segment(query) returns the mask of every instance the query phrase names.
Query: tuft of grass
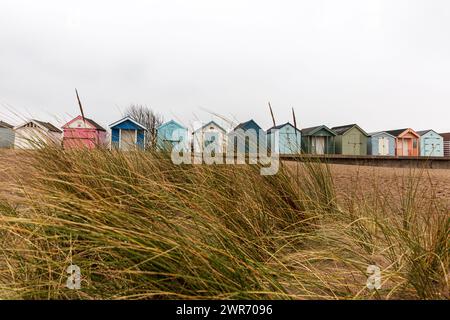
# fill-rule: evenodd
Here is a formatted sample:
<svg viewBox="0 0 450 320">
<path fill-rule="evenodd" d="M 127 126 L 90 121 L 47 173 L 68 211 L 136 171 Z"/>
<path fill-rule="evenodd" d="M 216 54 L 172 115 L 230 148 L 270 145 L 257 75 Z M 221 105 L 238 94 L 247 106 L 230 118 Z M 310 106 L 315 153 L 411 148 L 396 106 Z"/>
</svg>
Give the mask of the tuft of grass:
<svg viewBox="0 0 450 320">
<path fill-rule="evenodd" d="M 25 154 L 23 165 L 32 168 L 27 176 L 16 177 L 12 187 L 16 196 L 12 202 L 20 207 L 16 209 L 3 202 L 1 229 L 5 239 L 13 239 L 17 245 L 0 247 L 12 273 L 7 285 L 8 289 L 19 293 L 22 298 L 152 298 L 285 298 L 290 297 L 282 284 L 284 271 L 270 266 L 278 247 L 301 242 L 301 237 L 291 237 L 306 227 L 307 215 L 302 209 L 291 182 L 282 174 L 271 177 L 262 177 L 255 166 L 174 166 L 164 154 L 146 152 L 74 151 L 46 148 Z M 72 292 L 65 289 L 66 269 L 71 264 L 77 264 L 82 270 L 84 291 Z"/>
</svg>

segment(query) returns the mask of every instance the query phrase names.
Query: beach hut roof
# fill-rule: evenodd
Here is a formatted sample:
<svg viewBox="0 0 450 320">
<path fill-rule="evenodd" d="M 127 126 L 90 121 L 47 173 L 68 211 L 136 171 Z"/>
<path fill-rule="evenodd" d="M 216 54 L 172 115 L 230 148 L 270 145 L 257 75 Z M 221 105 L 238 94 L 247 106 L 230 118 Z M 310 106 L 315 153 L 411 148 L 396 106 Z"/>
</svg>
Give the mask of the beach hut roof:
<svg viewBox="0 0 450 320">
<path fill-rule="evenodd" d="M 388 133 L 394 136 L 398 136 L 405 131 L 409 129 L 407 128 L 403 128 L 405 129 L 398 129 L 385 131 Z"/>
<path fill-rule="evenodd" d="M 48 122 L 46 122 L 35 120 L 37 122 L 49 130 L 49 131 L 54 132 L 60 133 L 63 132 L 52 124 Z"/>
<path fill-rule="evenodd" d="M 336 136 L 336 133 L 325 125 L 321 125 L 317 126 L 304 128 L 301 130 L 302 135 L 306 136 L 310 135 L 314 135 L 317 132 L 323 129 L 329 132 L 333 135 Z"/>
<path fill-rule="evenodd" d="M 157 130 L 160 130 L 165 127 L 171 124 L 173 124 L 181 128 L 186 129 L 187 129 L 187 128 L 177 122 L 173 120 L 171 120 L 169 121 L 164 123 L 157 128 Z"/>
<path fill-rule="evenodd" d="M 416 131 L 416 133 L 420 136 L 422 136 L 430 132 L 433 132 L 439 135 L 437 132 L 431 129 L 426 130 Z"/>
<path fill-rule="evenodd" d="M 128 116 L 125 117 L 109 125 L 110 128 L 112 128 L 124 122 L 129 121 L 131 122 L 143 130 L 147 131 L 147 129 L 146 127 L 135 120 Z"/>
<path fill-rule="evenodd" d="M 394 138 L 396 137 L 391 134 L 385 131 L 379 131 L 377 132 L 368 133 L 368 135 L 372 137 L 373 136 L 375 136 L 383 134 L 387 135 L 393 138 Z"/>
<path fill-rule="evenodd" d="M 288 125 L 292 126 L 296 131 L 301 132 L 301 131 L 289 122 L 286 122 L 286 123 L 276 126 L 274 126 L 267 130 L 267 132 L 269 132 L 273 130 L 278 130 Z"/>
<path fill-rule="evenodd" d="M 214 125 L 220 130 L 225 133 L 226 133 L 226 130 L 214 121 L 211 121 L 201 127 L 194 131 L 194 133 L 203 129 L 204 128 L 213 124 Z"/>
<path fill-rule="evenodd" d="M 450 132 L 446 132 L 448 133 L 440 133 L 440 134 L 444 139 L 445 140 L 447 141 L 450 140 Z"/>
<path fill-rule="evenodd" d="M 100 125 L 93 120 L 85 117 L 84 120 L 88 122 L 96 129 L 100 131 L 106 131 L 106 129 L 105 129 Z M 80 115 L 78 116 L 67 123 L 63 126 L 64 129 L 69 127 L 70 125 L 70 124 L 79 119 L 82 119 L 82 116 Z"/>
<path fill-rule="evenodd" d="M 50 123 L 33 119 L 25 123 L 14 128 L 16 130 L 25 126 L 30 123 L 32 123 L 44 130 L 52 132 L 61 133 L 62 133 L 62 131 Z"/>
<path fill-rule="evenodd" d="M 359 129 L 364 135 L 368 136 L 368 134 L 360 127 L 356 124 L 351 124 L 347 125 L 334 127 L 331 129 L 336 132 L 337 135 L 342 135 L 344 134 L 351 129 L 355 127 Z"/>
<path fill-rule="evenodd" d="M 5 122 L 1 121 L 0 122 L 0 128 L 4 128 L 11 129 L 15 126 L 13 126 Z"/>
<path fill-rule="evenodd" d="M 415 131 L 409 128 L 405 128 L 403 129 L 399 129 L 384 131 L 396 137 L 400 136 L 403 133 L 408 130 L 410 130 L 414 132 L 415 134 Z"/>
<path fill-rule="evenodd" d="M 248 126 L 253 124 L 255 126 L 259 129 L 262 130 L 262 129 L 252 118 L 251 120 L 241 123 L 237 126 L 234 129 L 234 131 L 238 129 L 246 129 Z"/>
</svg>

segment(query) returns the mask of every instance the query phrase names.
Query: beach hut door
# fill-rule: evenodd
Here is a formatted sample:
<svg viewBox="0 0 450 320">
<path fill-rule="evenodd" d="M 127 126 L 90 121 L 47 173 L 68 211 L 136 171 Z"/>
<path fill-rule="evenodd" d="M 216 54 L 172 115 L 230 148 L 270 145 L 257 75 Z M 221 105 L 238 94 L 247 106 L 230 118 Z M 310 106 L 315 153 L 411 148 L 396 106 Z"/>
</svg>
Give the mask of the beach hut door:
<svg viewBox="0 0 450 320">
<path fill-rule="evenodd" d="M 324 154 L 325 152 L 325 137 L 316 137 L 315 141 L 316 143 L 316 154 Z"/>
<path fill-rule="evenodd" d="M 439 142 L 439 140 L 435 138 L 425 138 L 424 141 L 424 147 L 425 155 L 428 156 L 432 156 L 440 153 Z"/>
<path fill-rule="evenodd" d="M 123 130 L 121 131 L 122 145 L 122 149 L 125 150 L 133 150 L 135 147 L 135 140 L 136 134 L 135 130 Z"/>
<path fill-rule="evenodd" d="M 385 137 L 381 137 L 379 140 L 379 154 L 382 155 L 388 155 L 389 147 L 389 140 Z"/>
<path fill-rule="evenodd" d="M 403 139 L 403 150 L 402 155 L 404 156 L 408 156 L 408 139 Z"/>
</svg>

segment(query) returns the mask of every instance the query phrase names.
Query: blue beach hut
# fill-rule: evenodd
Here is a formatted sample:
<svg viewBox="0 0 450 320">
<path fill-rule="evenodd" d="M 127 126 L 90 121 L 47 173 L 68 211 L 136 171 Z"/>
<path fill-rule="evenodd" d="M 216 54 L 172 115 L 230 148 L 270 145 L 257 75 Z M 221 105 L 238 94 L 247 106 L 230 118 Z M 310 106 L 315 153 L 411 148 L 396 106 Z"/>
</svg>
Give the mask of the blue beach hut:
<svg viewBox="0 0 450 320">
<path fill-rule="evenodd" d="M 249 121 L 241 123 L 233 129 L 230 133 L 228 139 L 228 150 L 233 151 L 239 153 L 255 153 L 259 152 L 260 139 L 264 139 L 260 143 L 266 146 L 267 140 L 266 132 L 253 120 L 249 120 Z"/>
<path fill-rule="evenodd" d="M 111 148 L 126 151 L 134 150 L 139 149 L 144 149 L 145 143 L 145 136 L 147 130 L 145 126 L 139 123 L 130 117 L 126 117 L 113 123 L 109 126 L 111 130 Z"/>
</svg>

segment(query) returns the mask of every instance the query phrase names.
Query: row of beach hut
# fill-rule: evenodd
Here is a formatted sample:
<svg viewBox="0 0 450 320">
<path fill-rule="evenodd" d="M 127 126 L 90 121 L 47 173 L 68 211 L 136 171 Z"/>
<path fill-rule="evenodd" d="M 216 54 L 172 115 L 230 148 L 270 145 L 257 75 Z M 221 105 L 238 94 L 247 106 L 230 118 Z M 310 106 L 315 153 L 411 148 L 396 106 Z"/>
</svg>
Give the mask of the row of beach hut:
<svg viewBox="0 0 450 320">
<path fill-rule="evenodd" d="M 213 120 L 197 129 L 190 136 L 188 128 L 172 120 L 161 125 L 157 130 L 157 147 L 161 149 L 167 149 L 183 141 L 190 145 L 193 152 L 201 152 L 212 143 L 222 152 L 226 152 L 229 142 L 230 135 L 239 130 L 245 133 L 251 131 L 268 140 L 269 146 L 275 131 L 279 134 L 278 150 L 273 150 L 280 154 L 296 154 L 300 153 L 324 155 L 329 154 L 337 154 L 353 156 L 375 155 L 380 156 L 419 156 L 450 157 L 450 133 L 444 133 L 440 134 L 432 130 L 415 131 L 409 128 L 368 133 L 356 124 L 347 125 L 330 128 L 324 125 L 300 129 L 288 122 L 284 124 L 272 127 L 265 131 L 253 120 L 241 123 L 229 132 Z M 36 147 L 36 140 L 57 144 L 62 144 L 64 148 L 71 149 L 83 147 L 91 149 L 100 146 L 123 150 L 144 149 L 146 144 L 147 128 L 143 125 L 128 116 L 109 125 L 110 133 L 94 120 L 78 116 L 67 123 L 60 129 L 48 122 L 32 120 L 15 127 L 5 122 L 0 121 L 0 148 L 7 148 L 30 149 Z M 248 151 L 249 146 L 245 145 L 245 150 L 238 151 Z"/>
<path fill-rule="evenodd" d="M 265 133 L 270 146 L 271 136 L 277 130 L 279 134 L 278 154 L 296 154 L 300 153 L 324 155 L 329 154 L 337 154 L 355 156 L 373 155 L 380 156 L 421 156 L 450 157 L 450 133 L 440 134 L 432 130 L 415 131 L 409 128 L 368 133 L 356 124 L 328 128 L 324 125 L 307 128 L 299 130 L 289 122 L 270 128 L 265 132 L 255 121 L 251 120 L 240 124 L 231 131 L 240 129 L 244 131 L 252 130 L 257 133 Z M 215 140 L 219 141 L 219 146 L 228 146 L 227 138 L 229 134 L 215 122 L 212 121 L 193 132 L 193 152 L 200 152 L 210 143 Z M 188 139 L 188 129 L 172 120 L 160 127 L 158 131 L 158 142 L 160 146 L 173 144 L 183 139 Z M 184 137 L 177 136 L 174 140 L 174 132 L 184 133 Z"/>
</svg>

